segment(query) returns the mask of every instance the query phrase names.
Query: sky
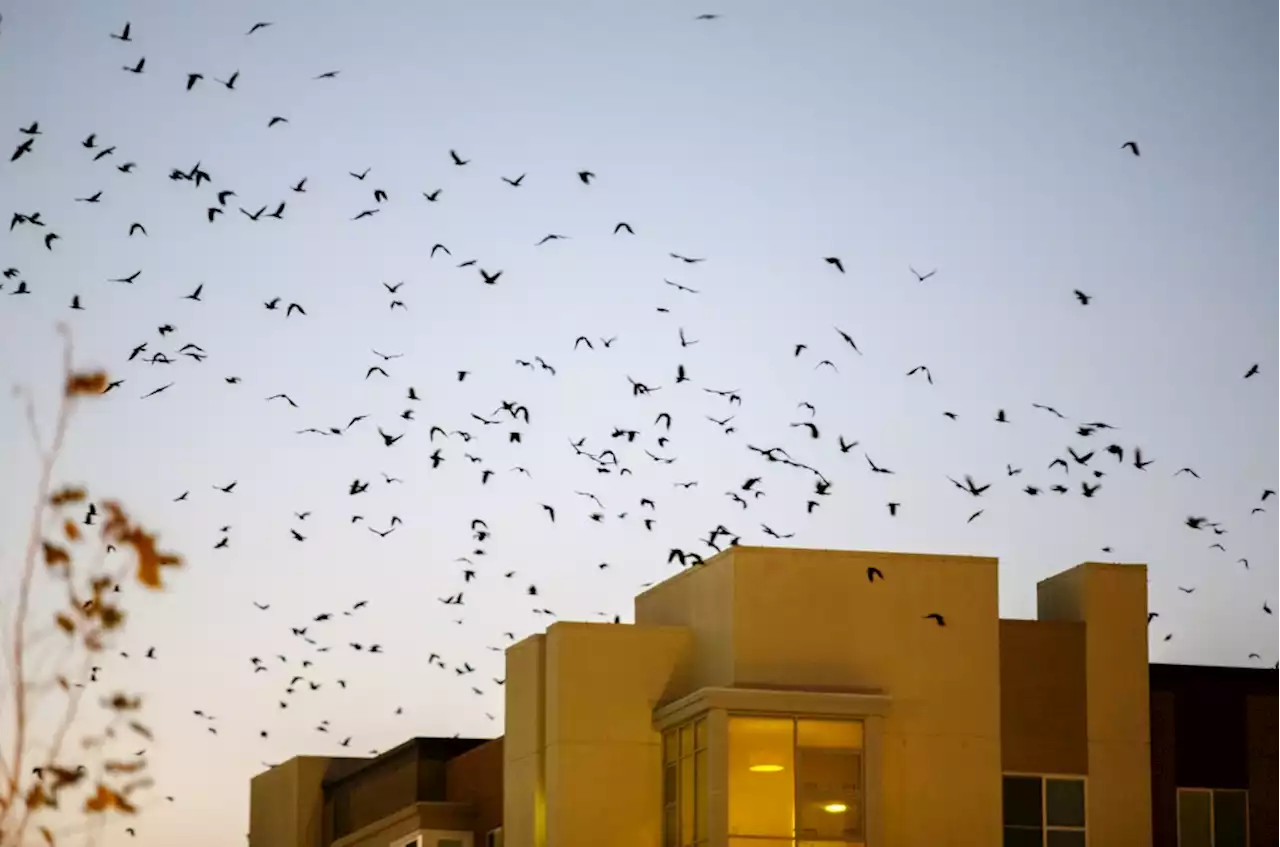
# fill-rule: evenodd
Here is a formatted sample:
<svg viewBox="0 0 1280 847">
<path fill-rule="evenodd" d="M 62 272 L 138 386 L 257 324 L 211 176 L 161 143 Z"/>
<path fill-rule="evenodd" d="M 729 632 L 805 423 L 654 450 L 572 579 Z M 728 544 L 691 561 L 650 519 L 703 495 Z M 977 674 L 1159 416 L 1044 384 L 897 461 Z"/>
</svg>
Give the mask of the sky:
<svg viewBox="0 0 1280 847">
<path fill-rule="evenodd" d="M 126 587 L 130 625 L 102 663 L 99 686 L 141 692 L 157 739 L 142 745 L 157 782 L 128 844 L 230 843 L 247 829 L 249 777 L 295 754 L 364 754 L 418 735 L 494 736 L 502 733 L 502 647 L 559 620 L 630 620 L 633 595 L 679 570 L 668 550 L 713 551 L 697 540 L 721 523 L 744 543 L 998 556 L 1002 615 L 1035 617 L 1035 582 L 1087 559 L 1149 566 L 1152 661 L 1267 666 L 1276 661 L 1277 539 L 1277 483 L 1277 12 L 1274 4 L 833 2 L 728 4 L 386 3 L 139 2 L 20 3 L 0 10 L 0 98 L 13 148 L 40 122 L 30 153 L 0 164 L 2 211 L 42 216 L 0 234 L 0 267 L 20 269 L 0 290 L 0 383 L 29 387 L 47 431 L 60 389 L 58 321 L 70 326 L 80 367 L 104 367 L 122 386 L 79 407 L 58 477 L 121 500 L 187 562 L 158 595 Z M 38 469 L 19 400 L 6 398 L 0 422 L 0 569 L 10 608 Z M 1048 468 L 1070 448 L 1096 454 L 1087 468 Z M 746 447 L 782 447 L 802 468 L 768 463 Z M 948 482 L 968 474 L 992 488 L 977 499 Z M 35 613 L 50 615 L 59 595 L 43 582 Z M 726 495 L 763 476 L 746 509 Z M 1227 533 L 1188 529 L 1185 517 L 1204 515 Z M 528 407 L 529 424 L 497 411 L 505 400 Z M 1106 473 L 1092 499 L 1079 490 L 1092 468 Z M 367 414 L 339 437 L 296 432 L 344 424 Z M 280 220 L 240 214 L 285 201 Z M 210 183 L 169 180 L 199 163 Z M 282 693 L 294 672 L 323 686 Z M 1116 427 L 1080 437 L 1075 427 L 1098 420 Z M 208 354 L 202 362 L 176 354 L 188 342 Z M 832 483 L 828 496 L 814 496 L 815 471 Z M 478 517 L 492 535 L 478 543 L 469 526 Z M 737 390 L 740 406 L 703 389 Z M 628 377 L 658 390 L 634 397 Z M 225 215 L 205 220 L 226 189 Z M 464 590 L 464 606 L 437 602 Z"/>
</svg>

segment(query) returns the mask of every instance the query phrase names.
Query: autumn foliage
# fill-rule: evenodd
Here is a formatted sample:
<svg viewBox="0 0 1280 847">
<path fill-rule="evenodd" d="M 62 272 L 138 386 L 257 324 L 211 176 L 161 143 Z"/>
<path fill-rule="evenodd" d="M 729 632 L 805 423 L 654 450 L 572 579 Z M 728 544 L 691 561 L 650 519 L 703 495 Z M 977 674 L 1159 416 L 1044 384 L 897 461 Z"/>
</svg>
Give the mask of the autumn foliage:
<svg viewBox="0 0 1280 847">
<path fill-rule="evenodd" d="M 106 693 L 97 698 L 103 717 L 83 718 L 82 699 L 94 686 L 101 654 L 126 624 L 122 587 L 137 585 L 148 590 L 162 590 L 166 571 L 181 566 L 181 557 L 161 550 L 156 535 L 135 523 L 121 503 L 112 500 L 94 501 L 85 487 L 54 484 L 55 470 L 76 407 L 104 393 L 109 382 L 104 372 L 77 372 L 72 366 L 72 346 L 65 330 L 60 328 L 64 338 L 64 381 L 52 440 L 46 447 L 41 440 L 33 403 L 27 395 L 26 412 L 39 455 L 38 491 L 16 593 L 0 606 L 0 633 L 6 658 L 0 691 L 0 847 L 22 847 L 28 844 L 56 845 L 93 831 L 104 815 L 138 815 L 141 794 L 151 783 L 143 756 L 115 756 L 112 748 L 129 737 L 151 740 L 152 733 L 141 719 L 142 697 L 123 692 Z M 33 613 L 32 602 L 53 592 L 58 602 L 49 617 Z M 78 720 L 96 725 L 92 731 L 74 735 Z"/>
</svg>

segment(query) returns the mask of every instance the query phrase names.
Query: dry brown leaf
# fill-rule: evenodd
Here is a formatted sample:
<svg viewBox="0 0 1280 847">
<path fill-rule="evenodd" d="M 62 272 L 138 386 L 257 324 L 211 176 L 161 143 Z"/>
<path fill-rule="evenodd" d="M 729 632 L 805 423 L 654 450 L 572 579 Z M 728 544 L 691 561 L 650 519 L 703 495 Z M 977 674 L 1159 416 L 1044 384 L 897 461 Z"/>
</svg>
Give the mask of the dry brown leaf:
<svg viewBox="0 0 1280 847">
<path fill-rule="evenodd" d="M 87 496 L 86 490 L 81 487 L 66 486 L 55 492 L 50 496 L 50 505 L 57 507 L 65 504 L 83 502 Z"/>
<path fill-rule="evenodd" d="M 61 566 L 65 568 L 69 568 L 71 561 L 69 553 L 64 549 L 47 541 L 43 541 L 43 547 L 44 559 L 47 566 L 52 567 L 56 567 Z"/>
<path fill-rule="evenodd" d="M 66 677 L 59 675 L 57 678 L 57 685 L 64 691 L 70 691 L 70 684 Z"/>
<path fill-rule="evenodd" d="M 137 810 L 126 798 L 99 782 L 95 795 L 87 800 L 84 807 L 86 812 L 98 813 L 115 809 L 124 814 L 132 814 Z"/>
<path fill-rule="evenodd" d="M 52 789 L 55 793 L 63 788 L 73 786 L 80 782 L 85 776 L 87 772 L 82 768 L 70 768 L 54 765 L 50 765 L 44 769 L 53 779 Z"/>
<path fill-rule="evenodd" d="M 137 734 L 148 740 L 153 740 L 153 734 L 149 728 L 137 721 L 131 721 L 128 726 Z"/>
<path fill-rule="evenodd" d="M 70 374 L 67 379 L 65 389 L 66 396 L 71 397 L 85 395 L 100 395 L 105 391 L 108 381 L 107 374 L 101 371 L 89 373 Z"/>
<path fill-rule="evenodd" d="M 122 693 L 115 693 L 103 703 L 104 707 L 120 712 L 127 711 L 138 711 L 141 707 L 141 697 L 129 697 Z"/>
<path fill-rule="evenodd" d="M 63 526 L 64 534 L 69 541 L 79 541 L 81 537 L 81 533 L 75 522 L 69 519 L 66 519 Z"/>
<path fill-rule="evenodd" d="M 43 785 L 38 784 L 34 784 L 27 792 L 24 798 L 24 802 L 29 810 L 34 811 L 38 810 L 43 807 L 53 808 L 57 807 L 56 799 L 44 791 Z"/>
<path fill-rule="evenodd" d="M 56 613 L 55 620 L 58 627 L 67 634 L 74 634 L 76 626 L 75 622 L 70 617 L 63 613 Z"/>
<path fill-rule="evenodd" d="M 47 827 L 41 826 L 38 830 L 46 843 L 50 847 L 55 847 L 56 842 L 53 834 Z"/>
<path fill-rule="evenodd" d="M 125 617 L 125 613 L 117 606 L 102 605 L 98 616 L 104 629 L 109 630 L 114 629 L 123 624 Z"/>
<path fill-rule="evenodd" d="M 104 765 L 104 770 L 108 773 L 135 773 L 146 768 L 147 762 L 144 760 L 131 761 L 133 762 L 107 761 Z"/>
</svg>

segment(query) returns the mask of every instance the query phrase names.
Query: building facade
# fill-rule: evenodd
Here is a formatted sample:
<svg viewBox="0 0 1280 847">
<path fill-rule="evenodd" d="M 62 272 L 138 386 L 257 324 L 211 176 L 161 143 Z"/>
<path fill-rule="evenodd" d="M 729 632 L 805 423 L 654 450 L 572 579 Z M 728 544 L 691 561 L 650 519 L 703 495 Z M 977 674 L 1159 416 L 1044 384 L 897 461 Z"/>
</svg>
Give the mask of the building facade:
<svg viewBox="0 0 1280 847">
<path fill-rule="evenodd" d="M 407 797 L 369 788 L 382 802 L 355 799 L 377 773 L 408 772 L 400 751 L 362 765 L 285 763 L 301 774 L 289 791 L 253 788 L 254 805 L 288 806 L 287 797 L 310 797 L 315 840 L 252 839 L 253 847 L 492 847 L 840 847 L 925 847 L 987 845 L 1055 847 L 1239 847 L 1276 844 L 1276 673 L 1269 671 L 1148 665 L 1145 566 L 1085 563 L 1038 583 L 1036 620 L 999 619 L 996 559 L 970 557 L 736 547 L 637 596 L 634 625 L 560 622 L 507 651 L 506 733 L 496 747 L 465 740 L 456 760 L 438 753 L 444 778 L 430 794 L 460 804 L 454 830 L 431 829 L 421 810 L 432 781 L 418 778 L 409 813 L 388 811 Z M 470 756 L 485 758 L 468 771 L 450 763 Z M 402 823 L 379 825 L 399 813 Z"/>
</svg>

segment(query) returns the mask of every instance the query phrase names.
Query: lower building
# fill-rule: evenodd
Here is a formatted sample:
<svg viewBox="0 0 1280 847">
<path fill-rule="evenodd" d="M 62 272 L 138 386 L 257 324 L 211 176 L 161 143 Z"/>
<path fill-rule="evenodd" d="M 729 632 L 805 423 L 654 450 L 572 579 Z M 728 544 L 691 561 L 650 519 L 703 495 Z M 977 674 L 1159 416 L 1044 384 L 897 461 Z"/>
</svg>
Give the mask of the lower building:
<svg viewBox="0 0 1280 847">
<path fill-rule="evenodd" d="M 637 596 L 634 625 L 560 622 L 507 651 L 506 735 L 499 740 L 417 739 L 373 760 L 298 758 L 253 779 L 252 847 L 839 847 L 926 847 L 988 845 L 1054 847 L 1251 847 L 1277 844 L 1277 675 L 1275 671 L 1148 665 L 1145 566 L 1085 563 L 1038 583 L 1036 620 L 1000 620 L 995 558 L 736 547 Z"/>
</svg>

